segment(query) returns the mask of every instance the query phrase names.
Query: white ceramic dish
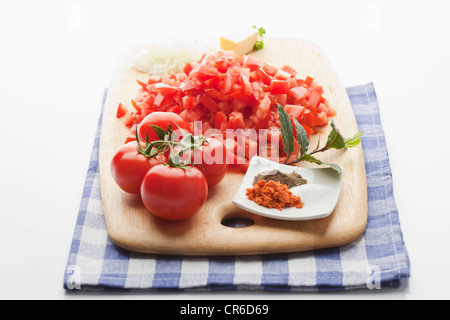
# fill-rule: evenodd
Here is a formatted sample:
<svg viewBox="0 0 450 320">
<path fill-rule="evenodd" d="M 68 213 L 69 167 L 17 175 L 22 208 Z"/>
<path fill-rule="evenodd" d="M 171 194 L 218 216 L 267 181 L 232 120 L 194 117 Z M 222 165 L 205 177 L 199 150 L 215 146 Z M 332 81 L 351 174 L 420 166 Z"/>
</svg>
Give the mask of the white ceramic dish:
<svg viewBox="0 0 450 320">
<path fill-rule="evenodd" d="M 289 220 L 294 221 L 318 219 L 327 217 L 334 211 L 341 192 L 344 171 L 341 175 L 336 171 L 330 168 L 314 168 L 314 169 L 283 165 L 260 157 L 253 157 L 249 167 L 239 190 L 233 199 L 233 203 L 240 208 L 246 211 L 266 217 L 281 220 Z M 259 205 L 246 197 L 246 188 L 252 188 L 254 177 L 261 173 L 270 171 L 277 170 L 287 174 L 296 172 L 309 182 L 307 184 L 289 189 L 293 194 L 300 197 L 304 204 L 303 208 L 285 208 L 281 210 L 275 209 L 270 209 Z"/>
</svg>

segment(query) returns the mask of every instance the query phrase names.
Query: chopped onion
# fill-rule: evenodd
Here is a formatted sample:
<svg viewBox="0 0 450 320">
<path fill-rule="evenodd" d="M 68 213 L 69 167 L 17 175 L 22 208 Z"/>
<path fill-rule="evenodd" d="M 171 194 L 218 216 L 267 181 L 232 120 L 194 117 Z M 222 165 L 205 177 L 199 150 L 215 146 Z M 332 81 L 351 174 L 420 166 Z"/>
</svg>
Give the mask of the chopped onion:
<svg viewBox="0 0 450 320">
<path fill-rule="evenodd" d="M 189 42 L 183 41 L 168 40 L 162 42 L 150 44 L 144 47 L 134 56 L 132 60 L 134 68 L 139 71 L 154 75 L 162 75 L 166 73 L 176 72 L 181 72 L 188 62 L 197 61 L 201 58 L 204 53 L 217 50 L 218 45 L 214 42 L 210 40 L 194 40 Z"/>
</svg>

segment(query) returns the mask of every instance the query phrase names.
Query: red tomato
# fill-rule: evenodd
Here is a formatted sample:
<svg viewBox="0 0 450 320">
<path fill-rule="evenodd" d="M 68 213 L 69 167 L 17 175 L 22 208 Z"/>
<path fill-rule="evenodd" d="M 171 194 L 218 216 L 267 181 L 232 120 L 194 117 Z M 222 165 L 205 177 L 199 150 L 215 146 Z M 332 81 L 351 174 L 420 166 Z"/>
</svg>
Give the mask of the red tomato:
<svg viewBox="0 0 450 320">
<path fill-rule="evenodd" d="M 178 129 L 177 125 L 182 129 L 190 132 L 190 126 L 182 117 L 175 113 L 167 112 L 153 112 L 143 119 L 139 126 L 139 137 L 141 141 L 145 141 L 148 132 L 149 140 L 150 141 L 160 140 L 157 135 L 151 126 L 151 125 L 155 125 L 160 127 L 165 130 L 167 130 L 170 123 L 175 131 Z"/>
<path fill-rule="evenodd" d="M 150 169 L 144 178 L 141 187 L 141 198 L 146 208 L 153 214 L 163 219 L 172 221 L 189 219 L 197 213 L 206 201 L 208 193 L 208 185 L 205 177 L 201 171 L 194 167 L 186 170 L 162 165 L 158 165 Z"/>
<path fill-rule="evenodd" d="M 122 190 L 128 193 L 136 194 L 140 193 L 141 184 L 143 179 L 149 170 L 156 165 L 161 164 L 164 159 L 160 157 L 149 159 L 138 152 L 138 145 L 136 141 L 132 141 L 119 147 L 111 162 L 111 173 L 115 181 Z"/>
<path fill-rule="evenodd" d="M 207 138 L 207 141 L 203 145 L 200 150 L 194 151 L 194 156 L 193 160 L 194 164 L 198 166 L 205 176 L 209 187 L 212 187 L 220 183 L 224 178 L 227 172 L 227 151 L 223 142 L 216 138 L 210 137 L 212 138 Z"/>
</svg>

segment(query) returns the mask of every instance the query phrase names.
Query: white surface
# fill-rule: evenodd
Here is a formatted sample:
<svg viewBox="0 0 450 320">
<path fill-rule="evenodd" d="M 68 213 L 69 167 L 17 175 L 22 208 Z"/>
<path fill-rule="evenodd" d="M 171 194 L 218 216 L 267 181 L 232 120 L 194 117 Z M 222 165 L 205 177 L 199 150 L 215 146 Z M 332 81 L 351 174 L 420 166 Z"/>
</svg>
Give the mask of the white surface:
<svg viewBox="0 0 450 320">
<path fill-rule="evenodd" d="M 328 217 L 334 209 L 340 196 L 344 171 L 341 175 L 336 171 L 330 168 L 304 168 L 284 165 L 259 157 L 254 156 L 251 161 L 249 168 L 237 193 L 233 198 L 233 203 L 242 209 L 272 219 L 294 221 L 311 220 Z M 254 178 L 261 173 L 274 171 L 275 170 L 288 174 L 296 172 L 309 182 L 304 185 L 291 188 L 290 190 L 295 196 L 299 196 L 304 204 L 303 208 L 285 208 L 282 210 L 267 208 L 259 205 L 246 197 L 246 190 L 253 187 Z"/>
<path fill-rule="evenodd" d="M 404 236 L 412 264 L 412 277 L 399 289 L 320 294 L 286 294 L 223 292 L 200 294 L 164 294 L 163 298 L 202 298 L 232 299 L 237 298 L 312 299 L 413 299 L 450 298 L 449 284 L 450 203 L 448 199 L 450 175 L 447 162 L 450 158 L 447 140 L 448 135 L 450 71 L 450 53 L 448 7 L 447 1 L 391 1 L 369 0 L 339 1 L 230 1 L 225 2 L 203 1 L 95 1 L 59 0 L 23 1 L 0 2 L 0 83 L 1 111 L 0 140 L 2 148 L 0 160 L 0 244 L 1 252 L 0 275 L 0 299 L 14 299 L 146 298 L 161 298 L 158 294 L 73 295 L 65 293 L 62 288 L 63 275 L 80 201 L 104 88 L 108 86 L 110 78 L 120 53 L 132 45 L 173 36 L 186 38 L 219 37 L 225 27 L 232 26 L 234 20 L 266 27 L 268 37 L 296 37 L 310 39 L 319 45 L 332 63 L 345 86 L 374 82 L 380 103 L 380 110 L 392 167 L 395 194 Z"/>
</svg>

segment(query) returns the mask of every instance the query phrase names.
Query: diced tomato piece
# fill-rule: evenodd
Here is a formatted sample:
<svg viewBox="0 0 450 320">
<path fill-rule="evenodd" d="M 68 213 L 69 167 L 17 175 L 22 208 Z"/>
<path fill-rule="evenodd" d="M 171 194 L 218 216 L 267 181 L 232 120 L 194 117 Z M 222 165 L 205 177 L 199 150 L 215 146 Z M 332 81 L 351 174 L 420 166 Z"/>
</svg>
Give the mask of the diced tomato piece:
<svg viewBox="0 0 450 320">
<path fill-rule="evenodd" d="M 297 86 L 297 79 L 293 78 L 288 78 L 290 79 L 287 79 L 289 86 L 289 88 L 293 88 Z"/>
<path fill-rule="evenodd" d="M 287 93 L 289 89 L 289 85 L 288 81 L 284 80 L 272 80 L 271 85 L 271 93 L 274 94 L 285 94 Z"/>
<path fill-rule="evenodd" d="M 135 113 L 129 112 L 125 115 L 124 125 L 127 127 L 131 128 L 133 124 L 137 121 L 137 117 Z"/>
<path fill-rule="evenodd" d="M 154 105 L 159 108 L 160 107 L 162 103 L 165 98 L 165 96 L 163 94 L 159 93 L 158 94 L 155 98 Z"/>
<path fill-rule="evenodd" d="M 327 116 L 329 117 L 333 117 L 337 115 L 335 114 L 337 114 L 335 109 L 331 107 L 328 101 L 327 101 L 323 102 L 323 103 L 326 107 L 328 111 Z"/>
<path fill-rule="evenodd" d="M 137 79 L 138 80 L 136 80 L 139 85 L 146 91 L 147 91 L 147 89 L 148 83 L 145 83 Z"/>
<path fill-rule="evenodd" d="M 212 97 L 205 93 L 200 97 L 199 102 L 204 106 L 211 112 L 217 112 L 218 108 L 218 104 Z"/>
<path fill-rule="evenodd" d="M 205 93 L 209 95 L 210 97 L 214 98 L 218 98 L 220 96 L 220 92 L 217 89 L 213 88 L 205 88 Z"/>
<path fill-rule="evenodd" d="M 317 108 L 321 99 L 321 96 L 324 92 L 323 88 L 319 86 L 314 83 L 312 83 L 310 87 L 310 94 L 308 98 L 308 103 L 310 107 L 314 109 Z"/>
<path fill-rule="evenodd" d="M 263 82 L 264 84 L 269 85 L 270 85 L 272 79 L 271 78 L 262 68 L 257 68 L 259 69 L 256 69 L 257 80 L 259 80 Z"/>
<path fill-rule="evenodd" d="M 227 115 L 231 113 L 233 109 L 233 106 L 229 103 L 226 101 L 220 101 L 218 104 L 219 110 L 225 114 Z"/>
<path fill-rule="evenodd" d="M 266 63 L 263 63 L 263 69 L 268 75 L 273 76 L 274 76 L 277 70 L 276 67 L 273 66 Z"/>
<path fill-rule="evenodd" d="M 236 91 L 231 94 L 231 95 L 234 99 L 234 102 L 239 104 L 243 106 L 240 107 L 245 107 L 249 102 L 250 101 L 249 96 L 244 93 L 241 91 Z M 236 109 L 240 109 L 238 108 L 233 108 Z"/>
<path fill-rule="evenodd" d="M 219 130 L 224 122 L 226 123 L 227 121 L 227 116 L 224 112 L 220 111 L 218 111 L 215 116 L 215 128 Z"/>
<path fill-rule="evenodd" d="M 119 103 L 116 115 L 117 118 L 121 118 L 126 115 L 128 111 L 125 106 L 121 103 Z"/>
<path fill-rule="evenodd" d="M 308 90 L 304 87 L 300 86 L 301 87 L 296 87 L 292 88 L 289 90 L 289 94 L 292 95 L 295 101 L 298 102 L 304 97 Z"/>
<path fill-rule="evenodd" d="M 193 96 L 187 95 L 182 98 L 182 107 L 186 110 L 192 110 L 196 106 L 197 102 L 196 98 Z"/>
<path fill-rule="evenodd" d="M 250 160 L 258 153 L 258 144 L 257 140 L 252 137 L 248 135 L 244 135 L 242 136 L 237 138 L 237 142 L 235 150 L 235 152 L 238 157 L 239 158 L 243 159 Z"/>
<path fill-rule="evenodd" d="M 159 93 L 158 93 L 155 99 L 154 104 L 154 108 L 155 106 L 157 110 L 163 111 L 167 111 L 167 110 L 173 103 L 173 99 L 170 95 L 166 95 Z"/>
<path fill-rule="evenodd" d="M 230 128 L 235 130 L 238 129 L 244 129 L 245 127 L 245 125 L 243 115 L 241 112 L 235 111 L 229 115 L 229 126 Z"/>
<path fill-rule="evenodd" d="M 162 83 L 158 83 L 154 85 L 154 91 L 160 93 L 164 95 L 168 95 L 176 93 L 178 90 L 178 89 L 174 87 L 167 84 Z"/>
<path fill-rule="evenodd" d="M 190 72 L 194 69 L 195 65 L 193 62 L 188 62 L 190 63 L 187 63 L 183 70 L 186 75 L 189 76 Z"/>
<path fill-rule="evenodd" d="M 180 113 L 180 116 L 186 120 L 188 122 L 192 122 L 201 120 L 201 117 L 193 110 L 184 110 L 184 111 Z"/>
<path fill-rule="evenodd" d="M 258 59 L 255 57 L 251 55 L 246 55 L 244 59 L 243 66 L 243 67 L 248 68 L 253 71 L 257 69 L 262 67 L 262 62 Z"/>
<path fill-rule="evenodd" d="M 126 138 L 124 142 L 124 144 L 125 144 L 132 141 L 136 141 L 136 124 L 134 124 L 131 128 L 131 129 Z"/>
<path fill-rule="evenodd" d="M 147 105 L 148 106 L 152 106 L 154 102 L 156 95 L 157 94 L 150 94 L 146 95 L 143 99 L 143 103 Z"/>
<path fill-rule="evenodd" d="M 297 75 L 297 71 L 288 65 L 284 65 L 281 69 L 286 72 L 290 74 L 291 77 L 295 77 Z"/>
<path fill-rule="evenodd" d="M 307 88 L 311 86 L 310 85 L 313 83 L 314 79 L 313 78 L 308 76 L 304 81 L 305 88 L 306 86 Z"/>
<path fill-rule="evenodd" d="M 266 119 L 267 116 L 270 111 L 270 107 L 271 103 L 270 99 L 266 96 L 261 102 L 257 109 L 256 116 L 260 119 Z"/>
<path fill-rule="evenodd" d="M 287 95 L 285 94 L 273 94 L 271 97 L 275 106 L 277 105 L 275 104 L 279 104 L 283 106 L 287 103 Z"/>
<path fill-rule="evenodd" d="M 202 79 L 205 80 L 214 77 L 218 75 L 218 71 L 217 68 L 213 67 L 207 66 L 202 65 L 199 70 L 198 72 L 198 76 Z"/>
<path fill-rule="evenodd" d="M 301 86 L 299 87 L 304 86 L 304 80 L 302 79 L 297 79 L 297 86 Z"/>
<path fill-rule="evenodd" d="M 299 123 L 302 125 L 306 132 L 308 136 L 312 135 L 314 132 L 314 130 L 308 126 L 302 123 Z"/>
<path fill-rule="evenodd" d="M 326 116 L 329 116 L 329 111 L 327 107 L 326 107 L 324 103 L 320 103 L 318 107 L 317 108 L 318 112 L 324 112 L 328 115 Z"/>
<path fill-rule="evenodd" d="M 220 74 L 215 75 L 215 76 L 204 81 L 205 89 L 208 88 L 217 87 L 218 85 L 222 80 L 222 75 Z"/>
<path fill-rule="evenodd" d="M 298 120 L 301 119 L 301 118 L 305 112 L 305 107 L 296 105 L 290 105 L 288 104 L 284 106 L 285 110 L 288 114 L 288 115 L 292 116 Z"/>
<path fill-rule="evenodd" d="M 183 110 L 178 104 L 174 106 L 169 108 L 167 111 L 168 112 L 177 113 L 175 114 L 180 114 Z"/>
<path fill-rule="evenodd" d="M 196 86 L 195 88 L 193 81 L 189 80 L 188 80 L 184 82 L 184 86 L 181 87 L 182 92 L 185 94 L 192 93 L 192 91 L 196 90 Z"/>
<path fill-rule="evenodd" d="M 192 78 L 191 81 L 192 84 L 196 90 L 201 90 L 203 86 L 203 80 L 197 77 L 198 78 Z"/>
<path fill-rule="evenodd" d="M 137 112 L 139 115 L 141 112 L 141 106 L 133 100 L 131 100 L 131 103 L 133 107 Z"/>
<path fill-rule="evenodd" d="M 231 64 L 229 60 L 224 56 L 220 57 L 216 60 L 215 65 L 219 72 L 225 73 L 230 66 Z"/>
<path fill-rule="evenodd" d="M 207 131 L 211 129 L 212 129 L 212 128 L 211 124 L 207 121 L 202 121 L 202 132 L 203 134 Z"/>
<path fill-rule="evenodd" d="M 162 77 L 160 76 L 151 76 L 148 81 L 148 83 L 147 81 L 148 85 L 152 85 L 152 84 L 161 82 L 162 81 Z"/>
<path fill-rule="evenodd" d="M 302 118 L 301 121 L 302 124 L 305 124 L 310 127 L 318 127 L 326 125 L 325 123 L 324 125 L 324 119 L 322 114 L 319 118 L 319 114 L 317 112 L 311 111 L 309 112 L 305 112 L 305 113 Z M 326 115 L 324 112 L 323 114 L 326 116 Z M 325 120 L 328 121 L 328 119 Z"/>
<path fill-rule="evenodd" d="M 280 80 L 286 80 L 290 78 L 292 76 L 289 73 L 281 69 L 278 69 L 275 75 L 275 79 Z"/>
<path fill-rule="evenodd" d="M 320 112 L 318 115 L 318 117 L 320 122 L 320 126 L 327 126 L 328 124 L 329 123 L 327 114 L 324 112 Z"/>
<path fill-rule="evenodd" d="M 232 70 L 230 69 L 228 69 L 226 74 L 224 75 L 223 80 L 223 85 L 222 92 L 225 93 L 230 93 L 235 83 L 234 74 Z"/>
</svg>

